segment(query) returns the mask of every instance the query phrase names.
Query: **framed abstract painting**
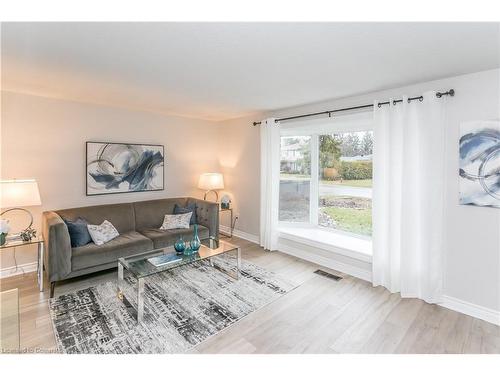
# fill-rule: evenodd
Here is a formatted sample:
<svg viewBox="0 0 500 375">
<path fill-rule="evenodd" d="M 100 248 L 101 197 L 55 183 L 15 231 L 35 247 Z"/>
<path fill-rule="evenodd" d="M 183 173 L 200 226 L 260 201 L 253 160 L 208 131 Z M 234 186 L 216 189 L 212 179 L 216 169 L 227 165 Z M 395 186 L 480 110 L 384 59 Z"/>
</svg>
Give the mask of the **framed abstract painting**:
<svg viewBox="0 0 500 375">
<path fill-rule="evenodd" d="M 460 196 L 460 204 L 466 205 L 487 206 L 500 208 L 500 121 L 476 121 L 462 124 L 459 145 L 459 164 Z"/>
<path fill-rule="evenodd" d="M 86 142 L 86 195 L 93 195 L 164 190 L 164 146 L 158 145 L 102 142 Z"/>
</svg>

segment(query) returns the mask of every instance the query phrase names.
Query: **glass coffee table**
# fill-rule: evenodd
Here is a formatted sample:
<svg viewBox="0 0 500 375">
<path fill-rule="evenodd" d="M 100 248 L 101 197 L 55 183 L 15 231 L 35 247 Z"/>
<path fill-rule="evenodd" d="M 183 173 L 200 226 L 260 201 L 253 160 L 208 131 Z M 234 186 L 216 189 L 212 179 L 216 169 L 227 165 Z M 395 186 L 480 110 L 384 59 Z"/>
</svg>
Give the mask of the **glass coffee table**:
<svg viewBox="0 0 500 375">
<path fill-rule="evenodd" d="M 236 252 L 236 272 L 229 270 L 225 270 L 217 266 L 215 268 L 223 272 L 236 279 L 239 279 L 241 263 L 241 252 L 238 246 L 222 241 L 214 239 L 201 240 L 201 248 L 196 252 L 189 255 L 176 255 L 173 246 L 155 250 L 118 259 L 118 274 L 117 287 L 118 297 L 124 304 L 135 319 L 139 322 L 143 321 L 144 313 L 144 285 L 148 277 L 154 275 L 206 259 L 214 266 L 211 258 L 231 252 Z M 125 287 L 127 282 L 124 278 L 124 274 L 128 274 L 136 280 L 136 292 L 125 295 Z"/>
</svg>

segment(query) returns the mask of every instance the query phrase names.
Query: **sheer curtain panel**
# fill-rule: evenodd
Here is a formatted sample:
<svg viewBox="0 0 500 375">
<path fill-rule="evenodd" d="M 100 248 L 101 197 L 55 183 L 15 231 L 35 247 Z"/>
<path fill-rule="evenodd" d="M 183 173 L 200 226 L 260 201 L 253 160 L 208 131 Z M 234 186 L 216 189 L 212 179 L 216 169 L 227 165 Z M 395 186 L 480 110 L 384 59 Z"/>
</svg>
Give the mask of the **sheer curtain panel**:
<svg viewBox="0 0 500 375">
<path fill-rule="evenodd" d="M 373 286 L 382 285 L 392 292 L 400 292 L 402 297 L 419 298 L 431 303 L 441 303 L 443 283 L 444 231 L 445 130 L 445 123 L 444 119 L 446 98 L 437 99 L 434 91 L 423 94 L 423 101 L 415 100 L 408 102 L 408 97 L 403 97 L 403 102 L 394 104 L 391 99 L 389 105 L 374 105 L 374 157 L 373 208 Z"/>
<path fill-rule="evenodd" d="M 279 123 L 275 123 L 275 119 L 271 118 L 262 121 L 260 125 L 260 136 L 261 140 L 260 149 L 261 153 L 260 200 L 260 245 L 268 250 L 276 250 L 279 203 L 280 160 L 280 140 Z"/>
</svg>

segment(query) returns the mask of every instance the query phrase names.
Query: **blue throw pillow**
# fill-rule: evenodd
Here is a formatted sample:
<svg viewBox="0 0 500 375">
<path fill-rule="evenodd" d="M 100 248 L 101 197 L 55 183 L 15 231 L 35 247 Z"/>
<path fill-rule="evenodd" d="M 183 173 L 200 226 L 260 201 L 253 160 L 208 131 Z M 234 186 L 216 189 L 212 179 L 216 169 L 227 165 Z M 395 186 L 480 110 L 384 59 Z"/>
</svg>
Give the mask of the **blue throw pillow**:
<svg viewBox="0 0 500 375">
<path fill-rule="evenodd" d="M 85 219 L 79 217 L 74 221 L 66 219 L 63 219 L 67 225 L 71 242 L 71 247 L 78 247 L 83 246 L 93 241 L 90 235 L 87 227 L 88 223 Z"/>
<path fill-rule="evenodd" d="M 196 205 L 195 203 L 190 203 L 185 207 L 181 207 L 176 204 L 175 203 L 174 210 L 173 214 L 182 214 L 192 212 L 192 215 L 190 221 L 190 225 L 192 225 L 197 224 Z"/>
</svg>

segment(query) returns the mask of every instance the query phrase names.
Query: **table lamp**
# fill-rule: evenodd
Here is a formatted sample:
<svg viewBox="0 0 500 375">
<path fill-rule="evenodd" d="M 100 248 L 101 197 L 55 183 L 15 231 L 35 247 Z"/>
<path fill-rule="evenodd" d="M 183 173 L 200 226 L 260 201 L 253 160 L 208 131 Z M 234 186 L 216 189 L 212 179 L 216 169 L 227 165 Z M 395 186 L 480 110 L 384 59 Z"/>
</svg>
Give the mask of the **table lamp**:
<svg viewBox="0 0 500 375">
<path fill-rule="evenodd" d="M 204 195 L 204 199 L 205 201 L 209 192 L 214 192 L 216 196 L 216 203 L 218 200 L 218 195 L 217 190 L 224 189 L 224 185 L 223 176 L 221 173 L 205 173 L 200 175 L 198 186 L 198 188 L 202 189 L 206 191 Z"/>
<path fill-rule="evenodd" d="M 37 182 L 34 180 L 2 180 L 0 188 L 0 205 L 1 209 L 8 208 L 1 212 L 0 216 L 2 216 L 6 213 L 12 211 L 22 211 L 28 214 L 30 218 L 30 222 L 28 226 L 19 233 L 7 236 L 10 239 L 16 239 L 20 237 L 24 240 L 30 240 L 35 234 L 34 230 L 31 228 L 33 224 L 33 216 L 29 210 L 20 207 L 35 206 L 41 206 L 41 201 Z"/>
</svg>

